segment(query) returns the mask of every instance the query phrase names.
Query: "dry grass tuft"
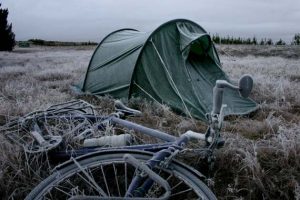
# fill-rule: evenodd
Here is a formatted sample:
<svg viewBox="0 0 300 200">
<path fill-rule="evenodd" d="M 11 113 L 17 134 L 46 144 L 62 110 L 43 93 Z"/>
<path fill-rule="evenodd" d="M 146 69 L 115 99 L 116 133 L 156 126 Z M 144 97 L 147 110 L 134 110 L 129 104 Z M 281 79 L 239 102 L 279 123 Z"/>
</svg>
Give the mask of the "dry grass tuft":
<svg viewBox="0 0 300 200">
<path fill-rule="evenodd" d="M 69 74 L 64 72 L 54 72 L 51 71 L 47 72 L 43 72 L 39 74 L 37 74 L 34 76 L 37 80 L 42 81 L 59 81 L 63 80 L 70 79 L 73 77 Z"/>
<path fill-rule="evenodd" d="M 45 162 L 45 155 L 26 155 L 23 150 L 23 149 L 16 145 L 11 143 L 7 139 L 0 135 L 0 140 L 2 141 L 0 144 L 1 153 L 0 156 L 0 178 L 1 182 L 0 187 L 0 193 L 1 199 L 24 199 L 26 195 L 30 192 L 32 188 L 36 186 L 39 182 L 49 175 L 50 171 L 50 164 L 47 162 Z"/>
<path fill-rule="evenodd" d="M 214 176 L 215 182 L 215 190 L 222 198 L 220 199 L 236 199 L 240 198 L 253 199 L 291 199 L 296 198 L 297 193 L 298 182 L 300 175 L 300 160 L 299 156 L 300 150 L 300 139 L 299 124 L 294 124 L 292 127 L 280 126 L 277 132 L 266 139 L 250 140 L 238 135 L 230 133 L 226 133 L 226 144 L 225 148 L 219 151 L 217 155 L 217 161 L 215 167 L 215 172 Z"/>
<path fill-rule="evenodd" d="M 300 165 L 300 133 L 299 114 L 298 109 L 300 101 L 300 89 L 297 83 L 297 78 L 300 74 L 299 59 L 286 59 L 289 49 L 285 49 L 287 50 L 281 57 L 255 57 L 251 56 L 239 57 L 223 57 L 224 69 L 233 79 L 237 79 L 241 75 L 245 73 L 252 74 L 255 82 L 254 91 L 251 98 L 261 103 L 261 109 L 249 116 L 252 118 L 247 118 L 241 117 L 229 119 L 224 128 L 226 132 L 226 146 L 218 152 L 214 176 L 216 193 L 223 199 L 297 199 L 299 195 Z"/>
</svg>

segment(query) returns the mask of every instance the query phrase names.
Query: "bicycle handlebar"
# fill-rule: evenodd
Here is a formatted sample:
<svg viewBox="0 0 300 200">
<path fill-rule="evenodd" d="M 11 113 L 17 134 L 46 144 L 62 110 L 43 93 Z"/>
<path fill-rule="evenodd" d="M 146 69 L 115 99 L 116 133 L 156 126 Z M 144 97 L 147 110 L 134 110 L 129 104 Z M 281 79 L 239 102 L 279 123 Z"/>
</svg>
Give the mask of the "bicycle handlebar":
<svg viewBox="0 0 300 200">
<path fill-rule="evenodd" d="M 253 85 L 253 80 L 251 76 L 246 74 L 240 78 L 238 86 L 236 86 L 230 83 L 225 80 L 217 80 L 216 83 L 215 87 L 213 89 L 213 105 L 212 114 L 220 114 L 221 109 L 223 100 L 223 94 L 224 88 L 229 88 L 234 90 L 238 90 L 241 97 L 247 98 L 249 95 L 252 89 Z"/>
</svg>

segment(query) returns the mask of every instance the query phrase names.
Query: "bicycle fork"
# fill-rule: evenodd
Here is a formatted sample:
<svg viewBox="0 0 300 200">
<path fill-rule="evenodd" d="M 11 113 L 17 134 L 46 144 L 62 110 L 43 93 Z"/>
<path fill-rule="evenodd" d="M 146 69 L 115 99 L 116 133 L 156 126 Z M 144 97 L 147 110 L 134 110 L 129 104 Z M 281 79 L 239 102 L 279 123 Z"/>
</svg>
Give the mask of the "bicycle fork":
<svg viewBox="0 0 300 200">
<path fill-rule="evenodd" d="M 141 163 L 132 156 L 128 154 L 124 155 L 124 160 L 130 164 L 136 167 L 138 172 L 136 176 L 132 180 L 124 197 L 143 197 L 149 190 L 155 182 L 162 186 L 166 191 L 164 195 L 160 199 L 166 199 L 170 196 L 171 192 L 170 186 L 166 180 L 165 180 L 152 170 L 157 166 L 161 166 L 162 168 L 167 167 L 171 159 L 167 161 L 168 158 L 172 158 L 181 148 L 183 146 L 187 143 L 188 137 L 183 135 L 175 141 L 173 145 L 154 154 L 154 156 L 144 164 Z"/>
</svg>

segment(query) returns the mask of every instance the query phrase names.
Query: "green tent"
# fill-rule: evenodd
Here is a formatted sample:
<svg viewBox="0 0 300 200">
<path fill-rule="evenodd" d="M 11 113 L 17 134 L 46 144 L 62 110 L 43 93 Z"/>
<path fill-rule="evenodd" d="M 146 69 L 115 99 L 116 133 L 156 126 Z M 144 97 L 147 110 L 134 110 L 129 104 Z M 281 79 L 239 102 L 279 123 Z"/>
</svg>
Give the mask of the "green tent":
<svg viewBox="0 0 300 200">
<path fill-rule="evenodd" d="M 81 92 L 97 95 L 103 95 L 108 94 L 116 98 L 129 98 L 135 96 L 146 98 L 165 104 L 178 111 L 185 113 L 189 113 L 194 117 L 205 120 L 205 114 L 211 111 L 212 107 L 212 91 L 217 79 L 224 79 L 228 80 L 228 78 L 222 69 L 218 55 L 210 37 L 202 27 L 192 21 L 181 19 L 166 22 L 151 33 L 142 32 L 132 29 L 121 29 L 110 34 L 103 39 L 96 49 L 91 59 L 83 82 L 81 88 Z M 256 109 L 256 103 L 249 99 L 242 99 L 237 92 L 229 90 L 225 92 L 224 103 L 228 106 L 226 109 L 226 114 L 246 114 Z"/>
</svg>

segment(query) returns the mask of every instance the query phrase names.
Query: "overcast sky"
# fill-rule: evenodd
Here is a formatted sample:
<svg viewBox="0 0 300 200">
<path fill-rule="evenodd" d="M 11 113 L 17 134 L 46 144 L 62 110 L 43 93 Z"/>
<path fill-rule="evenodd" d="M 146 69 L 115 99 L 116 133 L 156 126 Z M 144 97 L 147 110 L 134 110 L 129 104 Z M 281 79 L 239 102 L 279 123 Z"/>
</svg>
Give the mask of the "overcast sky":
<svg viewBox="0 0 300 200">
<path fill-rule="evenodd" d="M 300 0 L 189 0 L 2 0 L 2 8 L 9 8 L 9 16 L 8 21 L 13 23 L 13 31 L 15 32 L 17 40 L 26 40 L 32 38 L 38 38 L 48 40 L 75 41 L 94 41 L 98 42 L 107 34 L 117 29 L 124 28 L 135 28 L 141 31 L 148 31 L 152 30 L 161 24 L 169 20 L 179 18 L 184 18 L 192 20 L 199 24 L 211 34 L 218 33 L 223 36 L 232 36 L 251 37 L 255 36 L 259 38 L 266 37 L 270 37 L 274 40 L 281 38 L 286 41 L 290 41 L 295 33 L 300 33 Z"/>
</svg>

